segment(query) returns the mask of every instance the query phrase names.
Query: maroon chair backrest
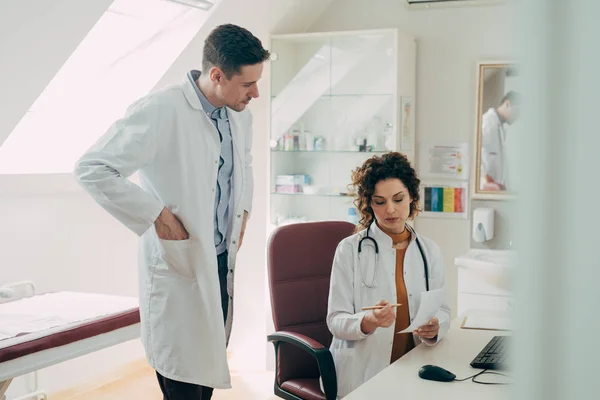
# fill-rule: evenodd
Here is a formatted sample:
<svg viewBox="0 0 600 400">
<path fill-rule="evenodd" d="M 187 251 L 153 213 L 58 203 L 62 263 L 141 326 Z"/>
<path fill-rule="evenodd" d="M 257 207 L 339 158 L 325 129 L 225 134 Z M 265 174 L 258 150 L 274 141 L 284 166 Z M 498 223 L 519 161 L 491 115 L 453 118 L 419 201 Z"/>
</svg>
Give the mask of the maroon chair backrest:
<svg viewBox="0 0 600 400">
<path fill-rule="evenodd" d="M 268 246 L 268 261 L 269 283 L 273 321 L 276 331 L 291 331 L 305 335 L 328 347 L 331 342 L 332 336 L 326 325 L 327 305 L 331 270 L 336 248 L 341 240 L 353 234 L 355 227 L 352 223 L 341 221 L 324 221 L 288 225 L 277 228 L 271 235 Z M 289 344 L 282 343 L 279 350 L 277 379 L 280 384 L 290 379 L 311 378 L 320 377 L 315 359 L 307 353 Z"/>
</svg>

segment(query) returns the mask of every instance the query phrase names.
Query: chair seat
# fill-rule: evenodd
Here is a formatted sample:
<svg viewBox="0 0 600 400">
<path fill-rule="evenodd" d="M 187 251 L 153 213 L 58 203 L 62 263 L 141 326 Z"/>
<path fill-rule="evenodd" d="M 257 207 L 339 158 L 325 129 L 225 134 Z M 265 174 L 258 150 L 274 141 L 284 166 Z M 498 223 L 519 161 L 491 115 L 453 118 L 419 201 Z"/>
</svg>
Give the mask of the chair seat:
<svg viewBox="0 0 600 400">
<path fill-rule="evenodd" d="M 324 394 L 321 390 L 319 378 L 313 378 L 311 379 L 294 379 L 288 380 L 281 384 L 281 388 L 286 391 L 293 394 L 298 396 L 303 399 L 308 400 L 325 400 L 326 398 Z"/>
</svg>

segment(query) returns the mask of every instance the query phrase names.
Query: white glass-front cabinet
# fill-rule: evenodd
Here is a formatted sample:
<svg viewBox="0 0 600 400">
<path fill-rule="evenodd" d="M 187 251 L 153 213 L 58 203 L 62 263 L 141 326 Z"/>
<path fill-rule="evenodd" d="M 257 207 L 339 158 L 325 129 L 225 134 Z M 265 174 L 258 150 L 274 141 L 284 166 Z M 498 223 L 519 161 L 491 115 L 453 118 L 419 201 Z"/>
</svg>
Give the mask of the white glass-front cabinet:
<svg viewBox="0 0 600 400">
<path fill-rule="evenodd" d="M 409 129 L 414 110 L 416 48 L 414 38 L 400 34 L 395 30 L 364 31 L 276 35 L 271 37 L 271 50 L 270 193 L 270 227 L 296 222 L 323 220 L 351 220 L 354 206 L 348 194 L 352 171 L 369 157 L 391 151 L 401 151 L 414 160 L 414 137 L 410 137 L 411 132 L 401 128 L 401 121 Z"/>
</svg>

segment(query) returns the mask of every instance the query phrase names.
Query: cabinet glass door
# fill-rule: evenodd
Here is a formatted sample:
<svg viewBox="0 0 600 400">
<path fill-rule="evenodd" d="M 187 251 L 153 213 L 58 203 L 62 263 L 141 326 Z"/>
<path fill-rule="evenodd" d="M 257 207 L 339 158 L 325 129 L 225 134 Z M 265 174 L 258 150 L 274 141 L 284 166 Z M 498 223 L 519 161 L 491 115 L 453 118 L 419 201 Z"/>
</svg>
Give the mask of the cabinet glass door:
<svg viewBox="0 0 600 400">
<path fill-rule="evenodd" d="M 396 37 L 393 31 L 359 33 L 316 34 L 278 36 L 272 39 L 271 86 L 271 221 L 273 225 L 312 220 L 348 220 L 353 208 L 348 186 L 351 180 L 351 172 L 368 157 L 396 149 L 397 126 Z"/>
</svg>

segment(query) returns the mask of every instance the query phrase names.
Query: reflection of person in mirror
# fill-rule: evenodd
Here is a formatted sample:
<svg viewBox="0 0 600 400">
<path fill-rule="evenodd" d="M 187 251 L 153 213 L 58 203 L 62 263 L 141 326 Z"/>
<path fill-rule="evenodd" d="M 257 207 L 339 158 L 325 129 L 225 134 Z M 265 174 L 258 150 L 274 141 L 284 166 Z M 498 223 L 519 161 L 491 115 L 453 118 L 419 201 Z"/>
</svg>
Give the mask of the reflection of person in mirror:
<svg viewBox="0 0 600 400">
<path fill-rule="evenodd" d="M 498 191 L 507 190 L 507 183 L 506 183 L 508 172 L 506 149 L 506 135 L 505 124 L 513 124 L 518 118 L 519 114 L 520 96 L 517 92 L 509 91 L 502 99 L 499 106 L 489 109 L 482 117 L 481 146 L 481 158 L 480 189 L 485 190 Z"/>
</svg>

